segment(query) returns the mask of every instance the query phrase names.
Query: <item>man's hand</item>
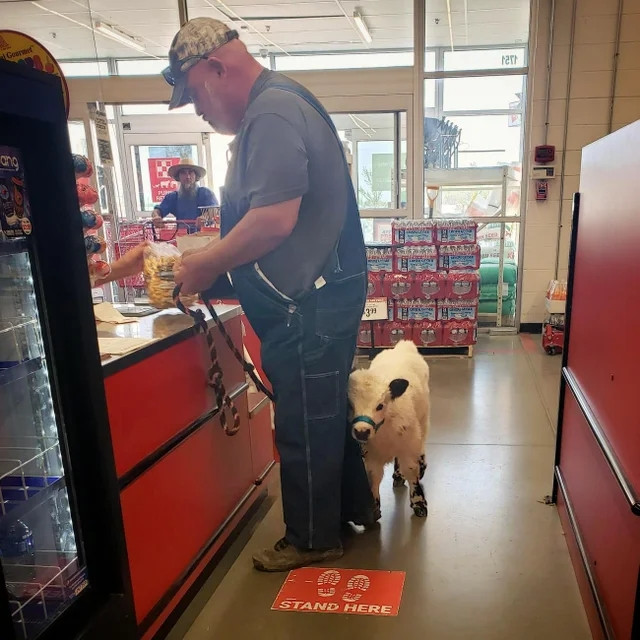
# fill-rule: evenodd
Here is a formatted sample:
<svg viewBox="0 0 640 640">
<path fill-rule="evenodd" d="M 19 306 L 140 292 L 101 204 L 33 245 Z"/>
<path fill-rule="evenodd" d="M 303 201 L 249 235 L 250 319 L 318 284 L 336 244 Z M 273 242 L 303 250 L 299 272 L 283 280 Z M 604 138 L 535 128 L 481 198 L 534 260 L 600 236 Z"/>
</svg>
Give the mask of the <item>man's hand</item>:
<svg viewBox="0 0 640 640">
<path fill-rule="evenodd" d="M 162 217 L 157 212 L 157 210 L 154 210 L 152 214 L 152 221 L 153 225 L 157 228 L 163 228 L 164 226 L 164 221 Z"/>
<path fill-rule="evenodd" d="M 174 279 L 177 284 L 181 284 L 182 288 L 181 292 L 185 294 L 195 294 L 204 291 L 212 285 L 219 275 L 213 271 L 206 252 L 198 252 L 190 255 L 183 255 L 181 259 L 176 262 L 174 268 Z"/>
</svg>

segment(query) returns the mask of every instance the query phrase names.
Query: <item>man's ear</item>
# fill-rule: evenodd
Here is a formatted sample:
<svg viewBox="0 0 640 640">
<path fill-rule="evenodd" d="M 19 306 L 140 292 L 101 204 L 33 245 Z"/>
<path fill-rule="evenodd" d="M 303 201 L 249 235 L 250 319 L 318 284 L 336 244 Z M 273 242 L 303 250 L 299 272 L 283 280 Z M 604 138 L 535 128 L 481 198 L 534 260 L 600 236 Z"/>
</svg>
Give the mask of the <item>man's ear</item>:
<svg viewBox="0 0 640 640">
<path fill-rule="evenodd" d="M 409 382 L 405 379 L 400 378 L 392 380 L 389 384 L 390 395 L 392 400 L 397 398 L 403 395 L 409 386 Z"/>
<path fill-rule="evenodd" d="M 226 72 L 226 67 L 224 63 L 216 56 L 213 55 L 207 58 L 207 63 L 209 70 L 214 72 L 216 75 L 221 76 Z"/>
</svg>

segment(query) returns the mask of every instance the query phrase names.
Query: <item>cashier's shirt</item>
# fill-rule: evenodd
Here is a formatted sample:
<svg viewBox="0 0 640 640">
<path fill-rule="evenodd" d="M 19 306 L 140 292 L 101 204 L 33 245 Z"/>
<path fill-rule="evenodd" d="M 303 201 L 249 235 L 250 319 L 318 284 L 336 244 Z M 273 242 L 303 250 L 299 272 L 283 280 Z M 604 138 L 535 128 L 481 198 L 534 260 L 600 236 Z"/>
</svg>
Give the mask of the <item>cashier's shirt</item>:
<svg viewBox="0 0 640 640">
<path fill-rule="evenodd" d="M 316 110 L 297 94 L 270 87 L 274 84 L 293 84 L 289 78 L 269 70 L 264 70 L 253 86 L 243 124 L 231 147 L 231 157 L 223 195 L 241 215 L 254 208 L 271 205 L 301 197 L 298 221 L 291 235 L 273 251 L 259 260 L 260 267 L 268 279 L 284 294 L 294 299 L 311 288 L 325 267 L 342 229 L 347 210 L 348 178 L 345 171 L 343 152 L 328 124 Z"/>
<path fill-rule="evenodd" d="M 205 187 L 198 187 L 194 197 L 188 197 L 180 194 L 179 191 L 174 191 L 167 194 L 156 208 L 160 213 L 163 218 L 169 214 L 173 214 L 177 220 L 195 220 L 202 214 L 198 207 L 218 206 L 218 202 L 214 193 L 209 189 Z"/>
</svg>

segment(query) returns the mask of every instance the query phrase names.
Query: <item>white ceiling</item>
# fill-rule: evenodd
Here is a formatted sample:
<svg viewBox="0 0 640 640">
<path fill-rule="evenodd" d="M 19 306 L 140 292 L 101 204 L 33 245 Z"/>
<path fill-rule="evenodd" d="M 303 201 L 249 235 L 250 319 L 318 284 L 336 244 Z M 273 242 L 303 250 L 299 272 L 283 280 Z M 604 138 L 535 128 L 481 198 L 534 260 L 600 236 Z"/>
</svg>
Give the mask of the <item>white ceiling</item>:
<svg viewBox="0 0 640 640">
<path fill-rule="evenodd" d="M 242 38 L 255 54 L 262 48 L 278 54 L 305 52 L 406 49 L 413 46 L 412 30 L 413 0 L 319 0 L 314 2 L 290 0 L 189 0 L 189 17 L 208 16 L 221 19 L 240 31 Z M 56 58 L 64 60 L 101 57 L 165 57 L 172 38 L 179 26 L 177 0 L 41 0 L 37 2 L 22 0 L 0 0 L 0 27 L 26 32 L 42 42 Z M 455 46 L 505 44 L 527 41 L 530 0 L 450 0 L 452 33 Z M 447 0 L 427 0 L 427 47 L 451 46 Z M 93 32 L 91 26 L 92 19 L 117 25 L 144 42 L 147 53 L 141 53 Z M 373 41 L 370 46 L 363 42 L 351 17 L 357 6 L 369 28 Z"/>
</svg>

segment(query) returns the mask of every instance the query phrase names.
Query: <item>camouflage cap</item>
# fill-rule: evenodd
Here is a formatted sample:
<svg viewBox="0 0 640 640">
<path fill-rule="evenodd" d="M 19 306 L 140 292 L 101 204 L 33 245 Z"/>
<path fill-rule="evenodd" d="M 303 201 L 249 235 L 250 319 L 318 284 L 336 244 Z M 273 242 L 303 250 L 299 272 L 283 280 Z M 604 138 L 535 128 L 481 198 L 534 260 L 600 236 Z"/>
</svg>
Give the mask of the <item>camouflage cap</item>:
<svg viewBox="0 0 640 640">
<path fill-rule="evenodd" d="M 238 32 L 231 29 L 221 21 L 210 18 L 202 17 L 192 19 L 185 24 L 174 37 L 169 52 L 169 66 L 162 73 L 163 77 L 173 88 L 169 109 L 174 109 L 190 102 L 190 98 L 186 89 L 187 71 L 201 60 L 209 56 L 212 52 L 234 39 L 238 37 Z"/>
</svg>

